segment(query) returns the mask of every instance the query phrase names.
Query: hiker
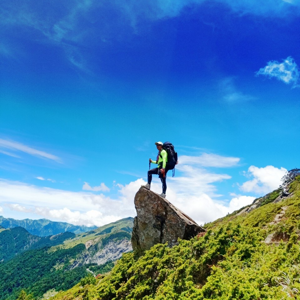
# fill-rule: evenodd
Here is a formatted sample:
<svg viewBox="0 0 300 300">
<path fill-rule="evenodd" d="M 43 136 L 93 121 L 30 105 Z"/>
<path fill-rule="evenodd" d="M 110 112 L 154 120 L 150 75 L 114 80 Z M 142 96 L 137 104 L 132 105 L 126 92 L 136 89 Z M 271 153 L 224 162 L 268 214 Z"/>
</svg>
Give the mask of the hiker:
<svg viewBox="0 0 300 300">
<path fill-rule="evenodd" d="M 157 157 L 156 161 L 153 161 L 150 157 L 149 162 L 152 163 L 156 164 L 159 166 L 155 168 L 148 171 L 148 183 L 144 186 L 148 189 L 150 189 L 151 184 L 152 180 L 152 175 L 154 174 L 159 175 L 159 177 L 162 183 L 162 193 L 159 195 L 164 198 L 166 197 L 167 184 L 166 186 L 166 178 L 168 170 L 167 165 L 168 160 L 168 156 L 166 150 L 163 149 L 163 143 L 161 142 L 156 142 L 155 144 L 159 152 L 157 156 Z"/>
<path fill-rule="evenodd" d="M 157 174 L 161 180 L 162 184 L 162 194 L 159 195 L 164 198 L 166 197 L 166 192 L 167 188 L 166 181 L 167 172 L 170 170 L 173 170 L 173 178 L 175 174 L 175 166 L 177 165 L 178 161 L 178 155 L 172 143 L 168 142 L 163 143 L 161 142 L 156 142 L 155 144 L 159 152 L 156 161 L 153 161 L 150 157 L 149 162 L 149 170 L 150 168 L 151 163 L 154 163 L 158 165 L 158 167 L 150 170 L 148 172 L 148 183 L 144 186 L 148 189 L 150 189 L 153 174 Z"/>
</svg>

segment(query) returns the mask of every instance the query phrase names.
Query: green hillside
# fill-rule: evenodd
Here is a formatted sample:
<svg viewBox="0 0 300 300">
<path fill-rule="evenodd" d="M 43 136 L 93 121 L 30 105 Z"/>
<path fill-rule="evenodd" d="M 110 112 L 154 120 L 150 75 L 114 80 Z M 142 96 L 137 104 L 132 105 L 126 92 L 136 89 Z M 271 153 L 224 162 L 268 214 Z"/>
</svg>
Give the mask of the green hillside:
<svg viewBox="0 0 300 300">
<path fill-rule="evenodd" d="M 117 258 L 124 252 L 130 251 L 124 245 L 130 244 L 131 233 L 133 224 L 133 218 L 128 218 L 101 227 L 89 232 L 80 234 L 75 236 L 73 233 L 65 233 L 57 236 L 40 238 L 32 236 L 23 228 L 14 228 L 0 232 L 0 239 L 2 233 L 7 235 L 6 240 L 0 241 L 3 247 L 10 244 L 12 248 L 15 252 L 17 248 L 23 252 L 7 261 L 0 264 L 0 300 L 16 300 L 22 289 L 31 294 L 37 299 L 41 297 L 48 291 L 54 289 L 57 291 L 69 289 L 82 279 L 91 273 L 95 275 L 104 273 L 110 271 L 114 265 L 109 259 L 114 256 L 109 252 L 111 249 L 120 254 Z M 33 250 L 24 249 L 24 245 L 32 238 L 37 239 L 31 246 Z M 59 238 L 65 235 L 70 235 L 68 240 Z M 97 263 L 99 255 L 103 264 Z M 13 240 L 20 242 L 13 244 Z M 108 257 L 105 261 L 105 253 Z"/>
<path fill-rule="evenodd" d="M 90 227 L 73 225 L 68 223 L 62 222 L 54 222 L 46 219 L 34 220 L 29 219 L 19 220 L 14 219 L 10 218 L 5 218 L 0 215 L 0 226 L 7 228 L 22 227 L 26 229 L 30 234 L 38 236 L 46 236 L 55 235 L 66 232 L 71 232 L 77 234 L 93 230 L 97 228 L 96 226 Z"/>
<path fill-rule="evenodd" d="M 59 234 L 54 236 L 42 237 L 32 235 L 26 231 L 23 227 L 16 227 L 9 229 L 4 229 L 0 230 L 0 262 L 3 262 L 7 260 L 24 251 L 46 247 L 54 246 L 62 243 L 66 240 L 75 237 L 74 233 L 67 232 Z"/>
<path fill-rule="evenodd" d="M 178 246 L 169 249 L 166 245 L 159 244 L 153 247 L 142 256 L 138 257 L 133 253 L 124 254 L 109 275 L 94 282 L 80 283 L 67 291 L 58 293 L 52 300 L 91 299 L 100 299 L 104 300 L 123 299 L 182 299 L 205 300 L 209 299 L 224 300 L 234 299 L 238 300 L 287 299 L 300 299 L 300 247 L 299 243 L 300 225 L 300 175 L 288 187 L 290 195 L 286 197 L 280 198 L 281 191 L 278 190 L 254 201 L 254 204 L 214 222 L 206 225 L 207 233 L 203 236 L 196 237 L 189 241 L 180 241 Z"/>
<path fill-rule="evenodd" d="M 73 238 L 65 241 L 60 247 L 67 249 L 79 244 L 84 244 L 89 243 L 91 247 L 96 244 L 105 237 L 109 240 L 113 239 L 118 240 L 118 235 L 120 235 L 120 238 L 126 237 L 127 238 L 131 238 L 131 234 L 133 226 L 133 218 L 126 218 L 121 220 L 102 226 L 89 232 L 83 233 L 77 235 Z"/>
</svg>

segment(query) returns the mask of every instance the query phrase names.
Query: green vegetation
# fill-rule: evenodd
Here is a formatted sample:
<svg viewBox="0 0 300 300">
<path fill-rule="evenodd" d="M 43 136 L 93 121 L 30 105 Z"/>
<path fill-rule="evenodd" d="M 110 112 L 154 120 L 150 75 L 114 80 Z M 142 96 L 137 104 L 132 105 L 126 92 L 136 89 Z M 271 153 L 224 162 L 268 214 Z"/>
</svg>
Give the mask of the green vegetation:
<svg viewBox="0 0 300 300">
<path fill-rule="evenodd" d="M 142 256 L 138 257 L 133 253 L 124 254 L 113 269 L 110 274 L 93 282 L 81 282 L 68 291 L 61 291 L 51 299 L 56 300 L 87 299 L 94 300 L 98 299 L 105 300 L 141 299 L 150 300 L 169 299 L 180 300 L 191 299 L 206 300 L 210 299 L 223 300 L 234 299 L 238 300 L 287 299 L 300 299 L 300 246 L 299 242 L 300 224 L 300 176 L 290 186 L 293 195 L 278 203 L 271 202 L 279 196 L 277 191 L 265 196 L 260 203 L 260 207 L 248 213 L 232 214 L 205 226 L 208 230 L 205 236 L 195 238 L 189 241 L 180 241 L 178 246 L 169 249 L 166 245 L 159 244 L 153 247 Z M 273 237 L 272 242 L 265 243 L 266 238 L 270 233 Z M 282 242 L 283 232 L 285 237 Z"/>
<path fill-rule="evenodd" d="M 56 248 L 65 248 L 63 249 L 71 248 L 79 244 L 84 244 L 88 242 L 94 241 L 95 244 L 101 242 L 107 244 L 107 242 L 114 240 L 117 241 L 119 236 L 119 240 L 124 238 L 126 239 L 130 239 L 133 226 L 133 218 L 126 218 L 103 226 L 102 226 L 92 231 L 86 233 L 78 234 L 75 238 L 67 240 L 61 245 Z"/>
<path fill-rule="evenodd" d="M 267 197 L 264 197 L 266 198 L 262 201 L 261 206 L 265 205 L 274 201 L 280 194 L 280 189 L 278 189 L 267 195 Z"/>
<path fill-rule="evenodd" d="M 27 251 L 19 255 L 7 262 L 0 265 L 0 272 L 1 276 L 0 281 L 0 291 L 1 289 L 0 299 L 7 299 L 5 300 L 15 299 L 18 294 L 22 289 L 36 297 L 41 296 L 48 290 L 54 287 L 58 290 L 65 290 L 71 287 L 83 277 L 87 275 L 86 269 L 83 267 L 72 269 L 71 267 L 73 258 L 79 254 L 85 249 L 85 245 L 79 245 L 71 249 L 63 249 L 53 252 L 48 252 L 49 248 L 45 248 L 37 250 L 33 250 Z M 57 267 L 59 263 L 62 267 L 61 268 Z"/>
<path fill-rule="evenodd" d="M 33 299 L 32 295 L 28 295 L 24 290 L 22 290 L 19 295 L 17 299 L 18 300 L 31 300 Z"/>
<path fill-rule="evenodd" d="M 57 245 L 62 243 L 66 240 L 74 237 L 76 234 L 67 232 L 54 236 L 44 237 L 40 237 L 32 235 L 25 230 L 26 229 L 19 227 L 9 229 L 4 229 L 0 231 L 0 261 L 5 261 L 10 259 L 16 255 L 24 251 Z"/>
<path fill-rule="evenodd" d="M 98 251 L 104 248 L 107 244 L 130 239 L 131 235 L 126 231 L 119 230 L 122 228 L 132 228 L 132 218 L 127 218 L 96 229 L 88 233 L 80 234 L 76 236 L 72 233 L 65 233 L 49 237 L 40 237 L 29 234 L 25 229 L 20 227 L 0 231 L 0 256 L 3 261 L 0 264 L 0 300 L 14 300 L 21 296 L 27 300 L 24 295 L 30 294 L 35 299 L 39 299 L 48 291 L 53 290 L 49 295 L 55 294 L 55 291 L 64 291 L 69 289 L 88 275 L 91 276 L 92 271 L 95 275 L 108 273 L 114 266 L 114 262 L 108 262 L 103 265 L 91 264 L 86 264 L 87 257 L 91 257 Z M 85 245 L 87 241 L 91 243 L 88 250 Z"/>
<path fill-rule="evenodd" d="M 86 267 L 87 268 L 95 274 L 97 275 L 102 274 L 104 274 L 110 272 L 114 266 L 115 265 L 114 262 L 108 261 L 108 262 L 102 265 L 93 264 L 89 264 L 85 265 Z"/>
<path fill-rule="evenodd" d="M 126 239 L 130 240 L 131 238 L 131 234 L 128 234 L 130 233 L 120 231 L 109 235 L 102 239 L 102 247 L 105 247 L 109 242 L 114 241 L 118 241 Z"/>
</svg>

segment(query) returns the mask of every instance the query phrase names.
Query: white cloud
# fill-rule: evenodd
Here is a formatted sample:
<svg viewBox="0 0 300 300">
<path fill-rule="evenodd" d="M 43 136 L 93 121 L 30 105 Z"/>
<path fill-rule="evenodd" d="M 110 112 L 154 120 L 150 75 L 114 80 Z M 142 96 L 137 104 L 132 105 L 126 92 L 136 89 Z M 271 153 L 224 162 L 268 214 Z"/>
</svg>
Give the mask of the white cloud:
<svg viewBox="0 0 300 300">
<path fill-rule="evenodd" d="M 281 63 L 277 61 L 272 61 L 268 62 L 267 66 L 263 68 L 260 69 L 257 73 L 257 75 L 263 75 L 272 78 L 276 78 L 281 81 L 287 84 L 291 84 L 294 88 L 298 86 L 299 78 L 299 69 L 297 65 L 292 57 L 288 57 Z"/>
<path fill-rule="evenodd" d="M 183 165 L 198 165 L 204 167 L 213 167 L 224 168 L 236 166 L 239 162 L 241 158 L 231 157 L 226 157 L 214 154 L 210 154 L 204 153 L 199 156 L 180 156 L 179 159 L 179 163 Z"/>
<path fill-rule="evenodd" d="M 190 196 L 197 196 L 202 193 L 204 193 L 212 197 L 218 197 L 219 195 L 215 194 L 216 188 L 212 183 L 220 182 L 231 178 L 231 176 L 224 174 L 218 174 L 210 172 L 205 169 L 201 168 L 197 168 L 193 166 L 179 164 L 176 168 L 181 172 L 181 176 L 179 175 L 171 178 L 171 170 L 169 173 L 169 185 L 178 197 L 180 195 L 181 198 L 186 198 Z"/>
<path fill-rule="evenodd" d="M 49 181 L 53 183 L 57 181 L 54 180 L 49 178 L 47 179 L 41 176 L 39 176 L 35 178 L 42 181 Z"/>
<path fill-rule="evenodd" d="M 90 210 L 86 212 L 75 211 L 71 211 L 71 210 L 67 208 L 59 209 L 50 209 L 42 207 L 38 207 L 35 209 L 35 213 L 46 218 L 58 220 L 67 222 L 76 225 L 80 225 L 84 224 L 86 226 L 99 225 L 107 224 L 118 220 L 118 217 L 114 216 L 107 215 L 103 216 L 101 212 L 97 210 Z"/>
<path fill-rule="evenodd" d="M 98 192 L 99 191 L 108 192 L 111 190 L 103 183 L 102 183 L 98 186 L 92 187 L 86 182 L 84 182 L 84 184 L 82 188 L 83 190 L 92 191 Z"/>
<path fill-rule="evenodd" d="M 259 168 L 255 166 L 250 166 L 248 171 L 245 175 L 254 178 L 248 181 L 247 181 L 241 185 L 240 189 L 244 192 L 250 193 L 251 192 L 257 194 L 265 194 L 270 192 L 278 188 L 282 182 L 280 181 L 287 172 L 287 170 L 281 167 L 280 169 L 273 166 L 267 166 L 263 168 Z"/>
<path fill-rule="evenodd" d="M 236 196 L 231 200 L 229 204 L 229 208 L 230 212 L 236 211 L 237 210 L 248 205 L 252 204 L 255 199 L 255 197 L 249 196 Z"/>
<path fill-rule="evenodd" d="M 230 77 L 223 79 L 220 83 L 220 88 L 223 94 L 224 94 L 223 98 L 227 103 L 232 104 L 241 102 L 245 102 L 253 100 L 257 99 L 256 98 L 250 95 L 245 94 L 239 91 L 236 86 L 234 80 L 234 78 Z"/>
<path fill-rule="evenodd" d="M 32 209 L 27 208 L 18 204 L 8 204 L 10 205 L 6 205 L 12 210 L 21 212 L 25 212 L 27 213 L 32 212 Z"/>
<path fill-rule="evenodd" d="M 10 209 L 18 211 L 25 211 L 33 213 L 39 216 L 47 217 L 52 219 L 66 221 L 75 224 L 86 224 L 99 226 L 122 218 L 135 215 L 133 199 L 131 194 L 127 194 L 122 191 L 125 189 L 129 190 L 129 187 L 120 187 L 120 196 L 116 199 L 110 198 L 103 195 L 96 195 L 84 192 L 74 192 L 36 186 L 26 184 L 19 182 L 13 182 L 4 180 L 0 180 L 0 198 L 1 202 L 6 204 Z M 129 185 L 130 187 L 134 186 L 136 192 L 139 186 L 145 182 L 141 179 Z"/>
<path fill-rule="evenodd" d="M 11 150 L 12 151 L 18 151 L 40 158 L 52 160 L 60 163 L 61 161 L 62 160 L 58 157 L 52 154 L 42 151 L 38 150 L 23 144 L 13 141 L 8 140 L 0 139 L 0 149 L 2 148 Z M 2 152 L 4 151 L 1 152 L 4 154 L 6 154 Z"/>
<path fill-rule="evenodd" d="M 6 151 L 0 150 L 0 154 L 1 152 L 2 154 L 16 158 L 20 158 L 21 157 L 17 155 Z"/>
<path fill-rule="evenodd" d="M 248 95 L 244 94 L 240 92 L 235 91 L 235 92 L 230 93 L 225 95 L 223 98 L 225 101 L 229 103 L 244 102 L 250 101 L 255 99 L 255 97 Z"/>
<path fill-rule="evenodd" d="M 3 208 L 1 206 L 0 208 L 0 213 L 4 212 L 3 211 Z"/>
</svg>

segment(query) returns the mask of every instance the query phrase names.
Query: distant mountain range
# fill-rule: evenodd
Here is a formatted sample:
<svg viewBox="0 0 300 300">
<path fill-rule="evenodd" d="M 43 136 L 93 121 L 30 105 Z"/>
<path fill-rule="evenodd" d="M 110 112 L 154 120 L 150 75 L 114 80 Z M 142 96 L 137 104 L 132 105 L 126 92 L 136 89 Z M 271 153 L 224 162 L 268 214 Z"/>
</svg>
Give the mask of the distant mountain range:
<svg viewBox="0 0 300 300">
<path fill-rule="evenodd" d="M 133 218 L 127 218 L 89 231 L 78 234 L 67 232 L 60 233 L 53 236 L 41 237 L 30 233 L 21 227 L 9 228 L 0 227 L 0 300 L 14 300 L 18 298 L 19 293 L 23 290 L 33 295 L 35 299 L 39 299 L 48 291 L 54 289 L 57 291 L 69 289 L 83 278 L 89 274 L 102 274 L 111 270 L 114 265 L 113 262 L 121 257 L 123 253 L 128 252 L 132 250 L 130 239 L 133 225 Z M 59 223 L 46 220 L 37 220 L 40 221 L 46 221 L 53 223 Z M 60 223 L 64 225 L 71 225 L 66 223 Z M 28 225 L 31 220 L 26 220 Z"/>
<path fill-rule="evenodd" d="M 53 236 L 41 237 L 30 234 L 27 230 L 21 227 L 18 227 L 6 229 L 0 226 L 0 262 L 4 262 L 25 251 L 58 245 L 64 242 L 65 240 L 73 238 L 76 236 L 74 233 L 66 232 L 58 234 Z"/>
<path fill-rule="evenodd" d="M 7 228 L 24 227 L 30 234 L 42 237 L 60 234 L 60 233 L 69 232 L 76 234 L 78 234 L 93 230 L 97 228 L 96 226 L 89 227 L 85 226 L 80 226 L 74 225 L 64 222 L 56 222 L 45 219 L 33 220 L 30 219 L 18 220 L 10 218 L 5 218 L 2 216 L 0 216 L 0 226 Z"/>
</svg>

